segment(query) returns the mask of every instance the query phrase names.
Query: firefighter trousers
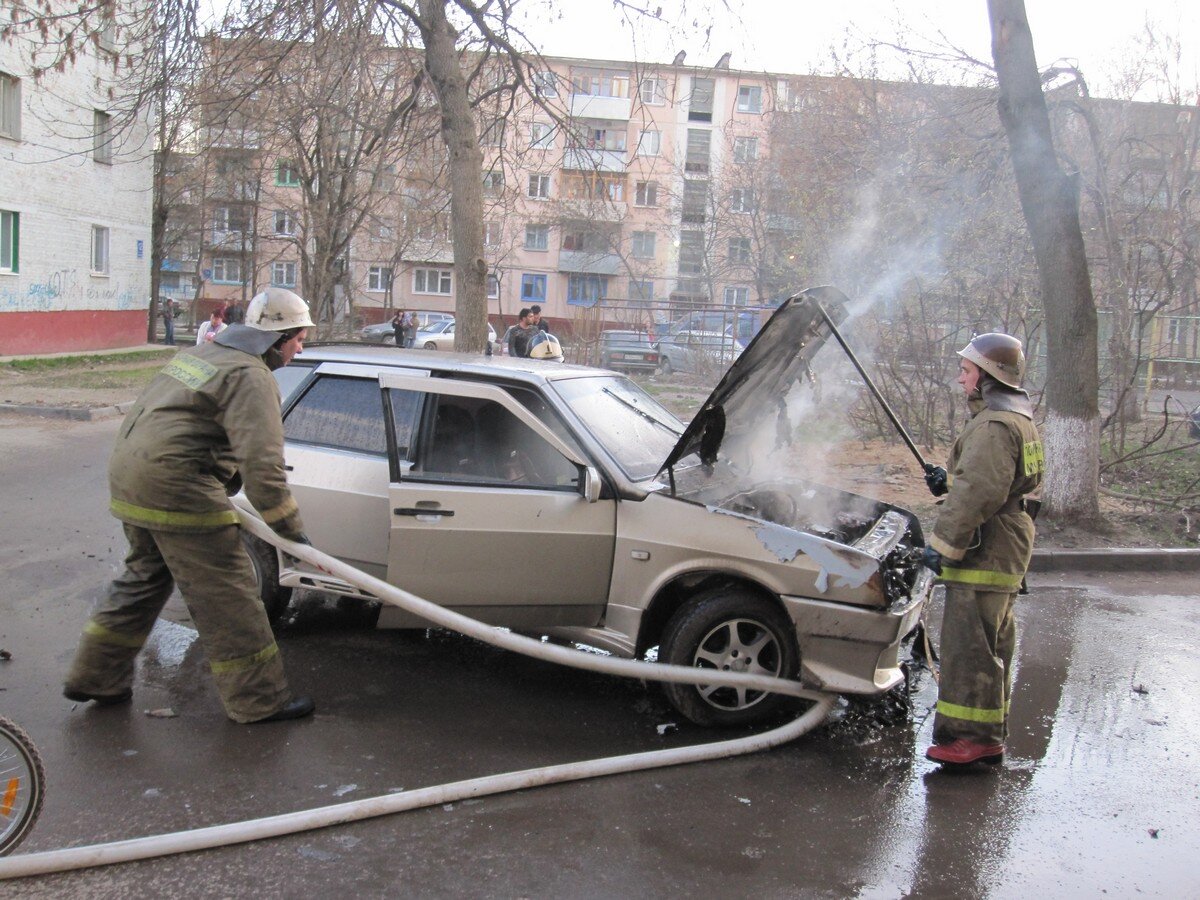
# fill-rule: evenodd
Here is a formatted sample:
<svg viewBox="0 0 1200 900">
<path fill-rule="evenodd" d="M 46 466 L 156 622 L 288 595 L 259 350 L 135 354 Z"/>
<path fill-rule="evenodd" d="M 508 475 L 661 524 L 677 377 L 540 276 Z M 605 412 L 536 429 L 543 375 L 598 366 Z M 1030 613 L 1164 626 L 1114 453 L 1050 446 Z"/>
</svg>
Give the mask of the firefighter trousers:
<svg viewBox="0 0 1200 900">
<path fill-rule="evenodd" d="M 201 533 L 153 531 L 125 523 L 124 528 L 130 547 L 123 572 L 112 584 L 85 627 L 65 684 L 66 689 L 99 695 L 117 695 L 133 685 L 135 659 L 177 582 L 206 654 L 224 708 L 230 719 L 242 723 L 263 719 L 283 708 L 290 696 L 282 662 L 266 613 L 255 589 L 254 572 L 235 525 Z"/>
<path fill-rule="evenodd" d="M 1011 688 L 1011 673 L 1016 637 L 1013 609 L 1016 593 L 976 590 L 968 585 L 945 583 L 946 593 L 941 632 L 941 659 L 939 693 L 934 724 L 934 743 L 947 743 L 960 738 L 986 744 L 1003 743 L 1006 737 Z"/>
</svg>

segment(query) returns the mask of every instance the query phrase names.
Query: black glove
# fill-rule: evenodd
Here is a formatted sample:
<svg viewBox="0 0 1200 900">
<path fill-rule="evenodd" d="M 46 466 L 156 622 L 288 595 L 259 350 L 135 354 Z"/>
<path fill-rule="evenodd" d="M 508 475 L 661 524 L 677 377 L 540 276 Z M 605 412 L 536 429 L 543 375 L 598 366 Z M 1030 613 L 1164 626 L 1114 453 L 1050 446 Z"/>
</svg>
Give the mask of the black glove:
<svg viewBox="0 0 1200 900">
<path fill-rule="evenodd" d="M 931 547 L 927 546 L 923 548 L 921 556 L 920 564 L 930 569 L 936 574 L 940 575 L 942 572 L 942 555 Z"/>
<path fill-rule="evenodd" d="M 925 465 L 925 480 L 932 495 L 936 497 L 944 495 L 948 492 L 947 475 L 946 469 L 927 463 Z"/>
</svg>

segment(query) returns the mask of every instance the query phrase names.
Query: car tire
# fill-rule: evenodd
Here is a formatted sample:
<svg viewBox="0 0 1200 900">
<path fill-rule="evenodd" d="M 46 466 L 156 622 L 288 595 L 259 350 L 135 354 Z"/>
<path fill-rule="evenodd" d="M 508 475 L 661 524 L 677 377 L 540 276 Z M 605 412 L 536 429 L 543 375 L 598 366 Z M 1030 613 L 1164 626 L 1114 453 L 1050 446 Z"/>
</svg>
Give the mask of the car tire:
<svg viewBox="0 0 1200 900">
<path fill-rule="evenodd" d="M 661 364 L 661 373 L 666 376 L 672 375 L 674 370 L 669 359 L 668 358 L 664 358 Z"/>
<path fill-rule="evenodd" d="M 435 342 L 430 341 L 424 343 L 423 348 L 426 350 L 437 350 L 437 346 Z"/>
<path fill-rule="evenodd" d="M 722 587 L 703 592 L 684 604 L 669 621 L 661 639 L 658 658 L 660 662 L 696 668 L 707 668 L 793 678 L 798 670 L 799 654 L 793 624 L 778 606 L 765 598 L 740 589 Z M 663 688 L 669 701 L 687 719 L 701 726 L 732 727 L 758 723 L 771 717 L 790 699 L 785 695 L 734 688 L 706 689 L 702 686 L 666 683 Z"/>
<path fill-rule="evenodd" d="M 274 626 L 281 621 L 291 601 L 293 589 L 279 585 L 279 576 L 278 553 L 275 547 L 260 539 L 243 531 L 241 537 L 253 568 L 257 592 L 263 604 L 270 622 Z"/>
</svg>

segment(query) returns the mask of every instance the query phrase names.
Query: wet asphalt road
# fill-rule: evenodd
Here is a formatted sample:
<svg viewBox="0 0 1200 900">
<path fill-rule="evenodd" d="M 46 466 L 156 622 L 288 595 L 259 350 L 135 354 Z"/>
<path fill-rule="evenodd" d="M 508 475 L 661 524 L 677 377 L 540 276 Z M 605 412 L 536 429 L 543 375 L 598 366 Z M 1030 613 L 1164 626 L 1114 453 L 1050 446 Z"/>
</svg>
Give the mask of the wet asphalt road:
<svg viewBox="0 0 1200 900">
<path fill-rule="evenodd" d="M 15 897 L 234 896 L 607 897 L 693 894 L 771 897 L 861 897 L 1198 896 L 1196 850 L 1200 845 L 1200 708 L 1195 700 L 1200 622 L 1194 574 L 1040 575 L 1019 607 L 1021 634 L 1009 758 L 1004 768 L 965 775 L 944 773 L 923 759 L 935 693 L 927 674 L 914 679 L 913 716 L 880 725 L 881 711 L 844 706 L 835 721 L 789 746 L 755 756 L 502 795 L 250 845 L 5 884 L 0 894 Z M 0 646 L 14 657 L 0 664 L 0 711 L 18 720 L 37 740 L 50 776 L 43 817 L 18 853 L 76 846 L 285 812 L 505 771 L 711 740 L 715 735 L 684 725 L 660 735 L 658 727 L 678 720 L 653 688 L 550 667 L 444 633 L 377 632 L 309 594 L 280 641 L 294 689 L 314 693 L 320 706 L 313 720 L 256 727 L 237 726 L 225 720 L 178 601 L 144 653 L 132 706 L 102 710 L 80 707 L 60 697 L 60 682 L 89 606 L 115 572 L 123 552 L 118 524 L 106 514 L 105 464 L 116 421 L 72 424 L 0 419 L 0 572 Z M 178 716 L 152 719 L 143 712 L 167 707 Z"/>
</svg>

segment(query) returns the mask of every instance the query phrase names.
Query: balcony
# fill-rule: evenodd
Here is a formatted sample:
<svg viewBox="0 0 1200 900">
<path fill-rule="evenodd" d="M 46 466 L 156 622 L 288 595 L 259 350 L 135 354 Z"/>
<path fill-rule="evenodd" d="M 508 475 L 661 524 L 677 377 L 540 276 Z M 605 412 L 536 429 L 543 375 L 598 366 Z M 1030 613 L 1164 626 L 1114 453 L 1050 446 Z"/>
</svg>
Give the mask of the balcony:
<svg viewBox="0 0 1200 900">
<path fill-rule="evenodd" d="M 217 249 L 241 251 L 243 245 L 249 243 L 247 236 L 240 230 L 227 230 L 213 229 L 210 235 L 210 246 Z"/>
<path fill-rule="evenodd" d="M 231 127 L 210 126 L 205 131 L 204 139 L 206 147 L 218 149 L 256 150 L 261 148 L 261 134 L 256 130 Z"/>
<path fill-rule="evenodd" d="M 590 199 L 565 199 L 560 202 L 561 208 L 565 215 L 571 218 L 588 221 L 613 222 L 622 222 L 627 214 L 627 206 L 626 202 Z"/>
<path fill-rule="evenodd" d="M 621 270 L 621 260 L 617 254 L 582 251 L 570 251 L 564 250 L 559 253 L 558 264 L 557 268 L 559 272 L 605 275 L 617 275 Z"/>
<path fill-rule="evenodd" d="M 565 150 L 561 168 L 572 170 L 612 172 L 622 173 L 626 171 L 626 155 L 625 151 L 574 148 Z"/>
<path fill-rule="evenodd" d="M 627 121 L 631 118 L 632 108 L 632 100 L 627 98 L 582 94 L 571 94 L 570 116 L 574 117 L 609 120 Z"/>
</svg>

